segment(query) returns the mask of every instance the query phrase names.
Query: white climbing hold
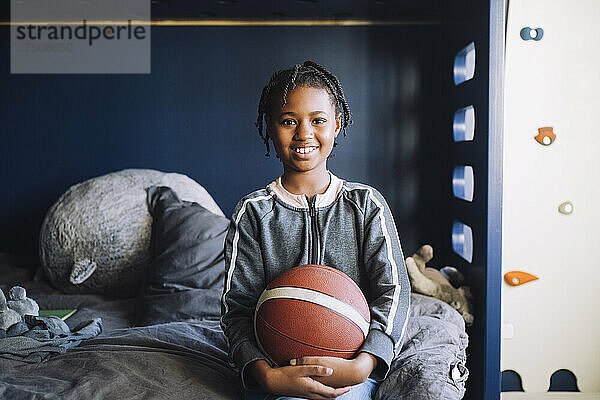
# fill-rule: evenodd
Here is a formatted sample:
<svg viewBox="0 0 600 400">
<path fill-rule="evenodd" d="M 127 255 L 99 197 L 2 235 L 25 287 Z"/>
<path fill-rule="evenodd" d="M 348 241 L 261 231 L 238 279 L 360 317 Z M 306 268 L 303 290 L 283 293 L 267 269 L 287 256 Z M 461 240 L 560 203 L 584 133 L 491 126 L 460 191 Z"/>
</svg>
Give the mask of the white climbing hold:
<svg viewBox="0 0 600 400">
<path fill-rule="evenodd" d="M 558 209 L 560 213 L 567 215 L 571 214 L 573 212 L 574 208 L 573 204 L 569 201 L 568 201 L 560 204 Z"/>
</svg>

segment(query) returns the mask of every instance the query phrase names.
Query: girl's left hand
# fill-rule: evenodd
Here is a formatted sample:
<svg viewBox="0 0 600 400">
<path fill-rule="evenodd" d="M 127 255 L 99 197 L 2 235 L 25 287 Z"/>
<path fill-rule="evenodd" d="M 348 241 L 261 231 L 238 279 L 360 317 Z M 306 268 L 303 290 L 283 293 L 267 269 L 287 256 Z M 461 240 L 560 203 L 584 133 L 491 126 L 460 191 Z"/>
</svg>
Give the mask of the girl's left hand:
<svg viewBox="0 0 600 400">
<path fill-rule="evenodd" d="M 318 357 L 312 356 L 290 360 L 290 365 L 318 365 L 331 368 L 334 374 L 322 377 L 314 377 L 312 378 L 328 386 L 335 387 L 343 387 L 363 383 L 369 376 L 375 367 L 377 362 L 375 357 L 368 353 L 361 352 L 353 359 L 348 360 L 336 357 Z"/>
</svg>

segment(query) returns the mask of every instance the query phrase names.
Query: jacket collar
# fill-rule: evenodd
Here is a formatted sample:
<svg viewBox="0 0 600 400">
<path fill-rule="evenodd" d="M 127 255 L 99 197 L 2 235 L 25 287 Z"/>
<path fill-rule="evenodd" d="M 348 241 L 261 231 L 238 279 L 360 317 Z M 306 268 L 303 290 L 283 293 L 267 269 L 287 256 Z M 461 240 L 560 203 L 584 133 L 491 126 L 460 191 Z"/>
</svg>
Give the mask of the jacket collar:
<svg viewBox="0 0 600 400">
<path fill-rule="evenodd" d="M 278 178 L 267 186 L 281 201 L 293 207 L 300 208 L 308 208 L 309 206 L 307 196 L 303 194 L 299 195 L 291 193 L 285 189 L 281 182 L 281 175 Z M 315 205 L 317 207 L 324 207 L 333 203 L 337 197 L 343 186 L 343 180 L 339 178 L 329 171 L 330 177 L 330 183 L 326 190 L 323 194 L 316 194 Z"/>
</svg>

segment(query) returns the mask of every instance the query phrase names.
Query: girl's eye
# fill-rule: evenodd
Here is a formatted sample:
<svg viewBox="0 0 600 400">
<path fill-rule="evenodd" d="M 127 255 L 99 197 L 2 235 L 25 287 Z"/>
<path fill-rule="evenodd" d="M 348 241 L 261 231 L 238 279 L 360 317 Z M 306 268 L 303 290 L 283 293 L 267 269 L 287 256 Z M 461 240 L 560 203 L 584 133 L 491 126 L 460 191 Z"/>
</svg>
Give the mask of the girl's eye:
<svg viewBox="0 0 600 400">
<path fill-rule="evenodd" d="M 318 118 L 312 121 L 316 124 L 322 124 L 326 123 L 326 120 L 322 118 Z"/>
<path fill-rule="evenodd" d="M 291 119 L 287 119 L 280 122 L 281 125 L 285 125 L 287 126 L 291 125 L 295 123 L 295 121 Z"/>
</svg>

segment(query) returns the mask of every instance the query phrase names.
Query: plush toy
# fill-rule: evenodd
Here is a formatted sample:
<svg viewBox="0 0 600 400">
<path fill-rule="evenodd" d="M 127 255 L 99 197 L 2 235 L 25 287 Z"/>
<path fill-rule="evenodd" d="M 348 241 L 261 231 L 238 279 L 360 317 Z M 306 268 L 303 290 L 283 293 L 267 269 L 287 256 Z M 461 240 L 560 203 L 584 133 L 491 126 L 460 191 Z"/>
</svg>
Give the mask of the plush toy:
<svg viewBox="0 0 600 400">
<path fill-rule="evenodd" d="M 469 300 L 472 299 L 469 288 L 464 286 L 456 288 L 451 284 L 448 278 L 457 283 L 461 283 L 464 279 L 458 270 L 450 267 L 444 267 L 442 272 L 434 268 L 426 267 L 426 263 L 433 258 L 433 248 L 429 245 L 424 245 L 411 257 L 406 258 L 406 264 L 409 277 L 413 291 L 436 298 L 447 303 L 460 313 L 468 326 L 472 325 L 474 319 L 472 306 Z"/>
<path fill-rule="evenodd" d="M 7 307 L 17 312 L 22 316 L 27 315 L 39 316 L 39 306 L 33 299 L 26 297 L 26 289 L 20 286 L 13 286 L 9 291 L 9 299 L 10 299 L 7 303 Z"/>
<path fill-rule="evenodd" d="M 21 321 L 22 319 L 21 315 L 17 311 L 11 310 L 13 309 L 7 307 L 7 302 L 4 293 L 0 288 L 0 329 L 6 330 L 13 325 Z"/>
<path fill-rule="evenodd" d="M 151 229 L 153 220 L 148 210 L 146 189 L 151 186 L 169 186 L 183 200 L 196 202 L 217 215 L 225 216 L 218 205 L 204 187 L 185 175 L 145 169 L 127 169 L 86 180 L 69 188 L 48 211 L 40 229 L 40 261 L 46 276 L 55 287 L 67 293 L 92 293 L 135 298 L 146 271 L 146 267 L 151 260 Z"/>
</svg>

